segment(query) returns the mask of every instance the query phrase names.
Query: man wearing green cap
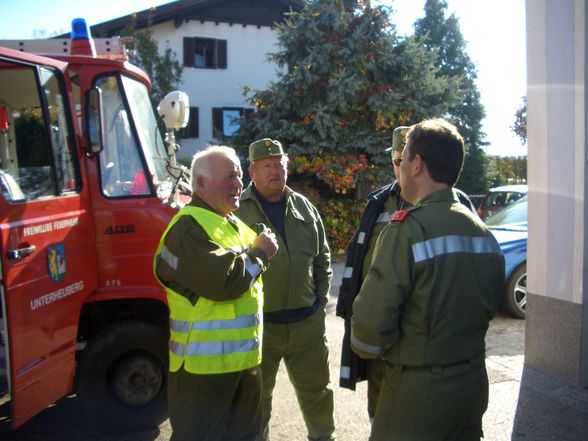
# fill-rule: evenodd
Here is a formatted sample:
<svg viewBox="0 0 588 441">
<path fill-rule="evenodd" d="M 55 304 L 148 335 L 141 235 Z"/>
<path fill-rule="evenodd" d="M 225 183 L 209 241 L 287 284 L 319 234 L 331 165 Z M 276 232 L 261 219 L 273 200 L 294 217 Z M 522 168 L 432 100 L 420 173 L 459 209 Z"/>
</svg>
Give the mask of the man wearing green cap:
<svg viewBox="0 0 588 441">
<path fill-rule="evenodd" d="M 308 432 L 308 439 L 312 441 L 334 440 L 333 393 L 330 385 L 325 326 L 326 307 L 332 274 L 330 263 L 330 252 L 320 214 L 307 198 L 286 186 L 288 158 L 279 141 L 266 138 L 254 142 L 249 146 L 250 174 L 252 181 L 241 197 L 241 205 L 235 214 L 255 230 L 267 225 L 276 235 L 280 251 L 274 256 L 269 269 L 263 274 L 264 292 L 264 327 L 261 371 L 263 378 L 263 430 L 258 440 L 269 440 L 269 422 L 271 414 L 272 394 L 280 362 L 283 359 L 291 381 L 295 390 Z"/>
</svg>

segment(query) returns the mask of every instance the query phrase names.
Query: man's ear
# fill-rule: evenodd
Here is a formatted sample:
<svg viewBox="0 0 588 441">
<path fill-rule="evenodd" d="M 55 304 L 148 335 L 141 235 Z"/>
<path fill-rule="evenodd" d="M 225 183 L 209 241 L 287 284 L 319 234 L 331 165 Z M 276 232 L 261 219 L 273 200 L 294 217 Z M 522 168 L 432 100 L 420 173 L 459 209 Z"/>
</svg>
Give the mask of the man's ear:
<svg viewBox="0 0 588 441">
<path fill-rule="evenodd" d="M 201 190 L 205 188 L 206 178 L 206 177 L 200 175 L 196 177 L 196 188 L 197 190 Z"/>
<path fill-rule="evenodd" d="M 426 171 L 426 166 L 424 162 L 419 154 L 415 154 L 415 158 L 413 161 L 414 165 L 413 172 L 414 175 L 419 175 Z"/>
<path fill-rule="evenodd" d="M 250 163 L 250 165 L 248 167 L 248 171 L 249 175 L 253 181 L 255 178 L 255 168 L 254 163 Z"/>
</svg>

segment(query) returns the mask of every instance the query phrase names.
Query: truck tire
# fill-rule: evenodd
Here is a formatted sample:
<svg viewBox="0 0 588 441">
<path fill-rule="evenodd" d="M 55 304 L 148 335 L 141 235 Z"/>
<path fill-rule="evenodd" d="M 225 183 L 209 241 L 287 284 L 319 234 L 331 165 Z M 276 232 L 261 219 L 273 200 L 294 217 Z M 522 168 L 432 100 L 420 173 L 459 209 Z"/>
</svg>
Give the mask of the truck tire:
<svg viewBox="0 0 588 441">
<path fill-rule="evenodd" d="M 503 308 L 512 316 L 523 320 L 526 316 L 526 307 L 527 277 L 526 262 L 515 269 L 511 275 L 507 283 L 505 295 L 503 302 Z"/>
<path fill-rule="evenodd" d="M 103 330 L 90 342 L 81 354 L 77 367 L 76 392 L 83 408 L 93 421 L 100 422 L 100 426 L 118 429 L 139 429 L 157 426 L 167 417 L 167 402 L 166 398 L 168 355 L 167 344 L 168 340 L 165 330 L 153 324 L 141 322 L 128 322 L 115 324 Z"/>
</svg>

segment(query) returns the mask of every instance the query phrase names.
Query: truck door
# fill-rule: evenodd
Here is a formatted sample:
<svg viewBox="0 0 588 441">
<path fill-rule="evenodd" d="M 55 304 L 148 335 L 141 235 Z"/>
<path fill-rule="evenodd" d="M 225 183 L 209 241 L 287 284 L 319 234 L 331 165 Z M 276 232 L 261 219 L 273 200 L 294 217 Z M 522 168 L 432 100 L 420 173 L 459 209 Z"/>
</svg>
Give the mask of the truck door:
<svg viewBox="0 0 588 441">
<path fill-rule="evenodd" d="M 11 415 L 13 428 L 19 426 L 46 407 L 71 391 L 73 383 L 76 341 L 80 311 L 85 300 L 96 288 L 96 259 L 93 240 L 95 236 L 87 190 L 83 188 L 74 125 L 63 70 L 65 65 L 59 62 L 0 49 L 0 261 L 3 338 L 2 348 L 7 362 L 7 383 L 11 401 Z"/>
</svg>

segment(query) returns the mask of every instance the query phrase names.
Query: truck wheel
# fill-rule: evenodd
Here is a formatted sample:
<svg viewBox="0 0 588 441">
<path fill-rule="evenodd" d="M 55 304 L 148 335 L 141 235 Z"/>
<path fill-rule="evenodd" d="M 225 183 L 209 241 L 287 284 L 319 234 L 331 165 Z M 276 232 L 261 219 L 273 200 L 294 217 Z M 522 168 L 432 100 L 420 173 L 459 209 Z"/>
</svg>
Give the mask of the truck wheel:
<svg viewBox="0 0 588 441">
<path fill-rule="evenodd" d="M 526 267 L 526 263 L 519 266 L 511 275 L 508 281 L 506 289 L 505 296 L 503 303 L 504 308 L 508 313 L 517 318 L 524 319 L 526 315 L 527 274 Z"/>
<path fill-rule="evenodd" d="M 167 414 L 166 394 L 168 357 L 167 336 L 164 330 L 152 324 L 140 322 L 128 322 L 113 325 L 102 331 L 90 342 L 82 353 L 77 368 L 76 391 L 83 408 L 92 419 L 104 425 L 125 429 L 136 429 L 156 426 L 166 418 Z"/>
</svg>

